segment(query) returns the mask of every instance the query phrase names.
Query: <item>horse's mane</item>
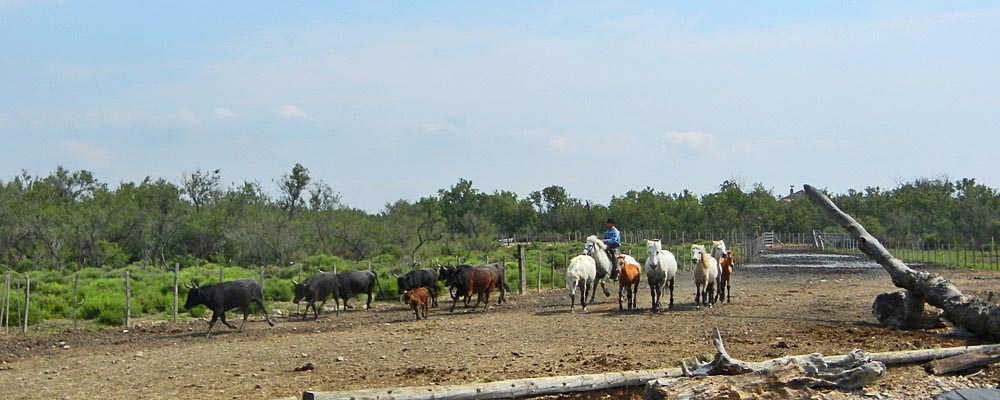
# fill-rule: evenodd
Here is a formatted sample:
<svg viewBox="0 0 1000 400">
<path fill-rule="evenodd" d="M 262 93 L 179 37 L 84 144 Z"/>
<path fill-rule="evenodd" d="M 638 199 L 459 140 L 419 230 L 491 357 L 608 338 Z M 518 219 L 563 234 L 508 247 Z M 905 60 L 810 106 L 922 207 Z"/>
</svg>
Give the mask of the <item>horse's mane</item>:
<svg viewBox="0 0 1000 400">
<path fill-rule="evenodd" d="M 587 237 L 586 241 L 594 244 L 599 248 L 602 250 L 606 250 L 606 244 L 595 235 L 591 235 Z"/>
<path fill-rule="evenodd" d="M 662 244 L 660 240 L 647 240 L 647 250 L 651 245 L 655 247 L 655 251 L 658 252 L 662 250 Z"/>
</svg>

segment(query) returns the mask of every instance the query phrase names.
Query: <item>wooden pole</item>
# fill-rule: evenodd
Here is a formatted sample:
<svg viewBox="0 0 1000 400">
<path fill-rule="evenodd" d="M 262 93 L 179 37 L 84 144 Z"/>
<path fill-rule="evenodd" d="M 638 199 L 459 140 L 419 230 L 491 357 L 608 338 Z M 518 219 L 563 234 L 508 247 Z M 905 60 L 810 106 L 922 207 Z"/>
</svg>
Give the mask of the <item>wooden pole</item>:
<svg viewBox="0 0 1000 400">
<path fill-rule="evenodd" d="M 179 270 L 179 263 L 175 263 L 174 267 L 173 292 L 172 322 L 177 322 L 178 318 L 178 298 Z"/>
<path fill-rule="evenodd" d="M 10 303 L 9 299 L 10 285 L 10 274 L 5 274 L 4 289 L 3 309 L 1 310 L 3 315 L 2 323 L 3 323 L 5 335 L 9 333 L 9 315 L 10 313 L 9 309 Z"/>
<path fill-rule="evenodd" d="M 78 329 L 77 315 L 78 297 L 79 272 L 74 273 L 74 279 L 72 301 L 72 328 L 74 331 Z"/>
<path fill-rule="evenodd" d="M 24 308 L 23 319 L 21 327 L 21 332 L 26 334 L 28 327 L 28 320 L 30 297 L 30 276 L 26 274 L 25 277 L 25 299 Z"/>
<path fill-rule="evenodd" d="M 3 279 L 3 309 L 0 309 L 0 314 L 2 314 L 3 318 L 0 322 L 3 322 L 3 335 L 10 333 L 10 274 L 4 274 Z"/>
<path fill-rule="evenodd" d="M 543 258 L 542 254 L 540 252 L 539 257 L 539 259 L 537 275 L 537 286 L 536 284 L 537 293 L 541 293 L 542 280 Z"/>
<path fill-rule="evenodd" d="M 555 264 L 554 257 L 551 258 L 550 277 L 550 289 L 555 289 Z"/>
<path fill-rule="evenodd" d="M 517 249 L 518 251 L 518 260 L 519 280 L 518 295 L 524 294 L 526 290 L 527 286 L 527 282 L 525 272 L 525 251 L 523 245 L 519 244 Z"/>
<path fill-rule="evenodd" d="M 224 267 L 220 267 L 218 277 L 218 283 L 220 283 L 223 281 Z"/>
<path fill-rule="evenodd" d="M 127 269 L 125 272 L 125 294 L 126 300 L 124 320 L 125 327 L 130 327 L 131 297 L 130 273 Z"/>
</svg>

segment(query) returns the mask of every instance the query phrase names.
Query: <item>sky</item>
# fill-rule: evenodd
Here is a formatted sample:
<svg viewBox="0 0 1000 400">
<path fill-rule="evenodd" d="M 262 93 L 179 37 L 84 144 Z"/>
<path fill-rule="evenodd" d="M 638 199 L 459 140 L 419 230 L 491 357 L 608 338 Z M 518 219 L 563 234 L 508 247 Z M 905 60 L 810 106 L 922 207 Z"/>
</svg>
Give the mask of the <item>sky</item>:
<svg viewBox="0 0 1000 400">
<path fill-rule="evenodd" d="M 1000 3 L 967 1 L 761 1 L 675 2 L 565 1 L 529 2 L 344 2 L 182 1 L 160 2 L 0 0 L 0 182 L 21 174 L 46 175 L 57 167 L 88 170 L 112 186 L 150 176 L 180 183 L 191 171 L 220 169 L 224 182 L 256 181 L 276 193 L 276 180 L 299 162 L 334 189 L 348 206 L 377 212 L 398 199 L 416 200 L 468 178 L 481 191 L 510 190 L 522 196 L 551 185 L 564 186 L 572 196 L 605 204 L 629 190 L 648 187 L 667 192 L 715 193 L 724 180 L 762 184 L 779 195 L 806 182 L 836 192 L 875 186 L 888 188 L 918 178 L 970 178 L 1000 188 L 1000 173 L 994 154 L 1000 139 Z"/>
</svg>

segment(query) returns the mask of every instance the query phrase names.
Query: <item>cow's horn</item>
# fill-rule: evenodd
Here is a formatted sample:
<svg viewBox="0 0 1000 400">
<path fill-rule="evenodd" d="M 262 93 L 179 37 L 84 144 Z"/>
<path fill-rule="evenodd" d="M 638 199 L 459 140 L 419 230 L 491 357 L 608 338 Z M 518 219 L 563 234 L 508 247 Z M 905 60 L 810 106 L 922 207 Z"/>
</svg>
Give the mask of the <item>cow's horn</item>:
<svg viewBox="0 0 1000 400">
<path fill-rule="evenodd" d="M 300 284 L 300 283 L 293 279 L 291 281 L 295 286 L 296 284 L 296 286 Z"/>
</svg>

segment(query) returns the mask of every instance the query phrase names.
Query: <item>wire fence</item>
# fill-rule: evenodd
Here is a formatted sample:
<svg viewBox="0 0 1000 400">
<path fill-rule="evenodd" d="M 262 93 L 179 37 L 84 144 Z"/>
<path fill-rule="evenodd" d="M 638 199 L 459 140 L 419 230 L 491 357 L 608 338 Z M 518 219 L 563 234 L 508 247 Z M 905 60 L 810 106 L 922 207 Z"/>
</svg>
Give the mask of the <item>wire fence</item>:
<svg viewBox="0 0 1000 400">
<path fill-rule="evenodd" d="M 895 257 L 905 262 L 923 264 L 936 265 L 955 268 L 963 268 L 989 270 L 1000 270 L 1000 252 L 997 248 L 995 239 L 991 237 L 989 241 L 981 240 L 974 240 L 943 242 L 939 241 L 880 239 L 881 244 Z M 832 233 L 813 231 L 814 245 L 821 250 L 838 252 L 855 253 L 860 254 L 857 240 L 845 233 Z"/>
</svg>

